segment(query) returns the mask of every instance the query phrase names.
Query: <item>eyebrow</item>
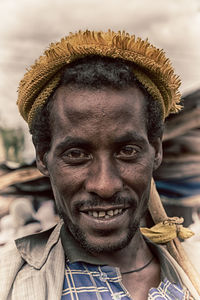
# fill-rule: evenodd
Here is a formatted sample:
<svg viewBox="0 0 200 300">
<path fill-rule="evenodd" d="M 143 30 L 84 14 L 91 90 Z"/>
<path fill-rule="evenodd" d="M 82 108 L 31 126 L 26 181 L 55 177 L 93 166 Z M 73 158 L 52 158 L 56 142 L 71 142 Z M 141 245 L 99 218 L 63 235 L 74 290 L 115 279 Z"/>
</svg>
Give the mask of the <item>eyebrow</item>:
<svg viewBox="0 0 200 300">
<path fill-rule="evenodd" d="M 147 141 L 144 137 L 138 134 L 138 133 L 134 131 L 132 132 L 128 132 L 120 137 L 117 137 L 115 141 L 116 144 L 122 144 L 124 143 L 136 141 L 140 143 L 146 143 Z"/>
<path fill-rule="evenodd" d="M 76 137 L 68 136 L 56 146 L 56 151 L 62 150 L 64 148 L 78 147 L 83 148 L 87 148 L 90 146 L 91 148 L 91 143 L 83 138 L 79 137 Z M 123 135 L 119 137 L 116 137 L 113 142 L 114 144 L 119 145 L 134 141 L 143 144 L 147 142 L 147 141 L 144 137 L 140 135 L 136 132 L 128 132 Z"/>
<path fill-rule="evenodd" d="M 84 139 L 79 137 L 75 137 L 67 136 L 66 138 L 57 145 L 56 146 L 56 150 L 59 150 L 64 148 L 65 147 L 69 148 L 72 147 L 86 147 L 90 144 Z"/>
</svg>

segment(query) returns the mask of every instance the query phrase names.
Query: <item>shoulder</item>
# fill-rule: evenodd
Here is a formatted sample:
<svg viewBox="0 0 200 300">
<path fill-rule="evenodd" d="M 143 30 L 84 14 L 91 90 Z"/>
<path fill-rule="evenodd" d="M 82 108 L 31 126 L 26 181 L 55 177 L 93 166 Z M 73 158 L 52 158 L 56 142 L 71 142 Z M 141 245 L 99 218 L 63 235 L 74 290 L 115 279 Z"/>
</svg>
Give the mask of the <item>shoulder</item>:
<svg viewBox="0 0 200 300">
<path fill-rule="evenodd" d="M 10 242 L 0 250 L 0 274 L 3 273 L 3 269 L 5 273 L 5 269 L 9 268 L 14 264 L 10 263 L 14 260 L 16 262 L 17 262 L 21 261 L 21 257 L 19 252 L 16 246 L 15 241 L 11 241 L 13 242 Z"/>
<path fill-rule="evenodd" d="M 61 223 L 56 226 L 46 231 L 40 233 L 27 236 L 16 240 L 11 243 L 0 251 L 0 291 L 1 299 L 6 300 L 10 298 L 8 296 L 12 289 L 14 282 L 19 281 L 19 274 L 26 273 L 27 276 L 27 271 L 32 269 L 39 270 L 45 263 L 49 254 L 54 247 L 52 246 L 56 245 L 59 239 Z"/>
<path fill-rule="evenodd" d="M 0 293 L 2 298 L 0 299 L 6 299 L 16 275 L 22 266 L 23 266 L 24 262 L 19 252 L 18 251 L 14 241 L 13 241 L 3 248 L 0 252 Z"/>
<path fill-rule="evenodd" d="M 15 241 L 12 241 L 7 244 L 7 245 L 2 247 L 1 249 L 0 247 L 0 265 L 1 265 L 8 261 L 9 262 L 12 258 L 16 258 L 15 259 L 19 256 L 19 253 L 16 246 Z M 1 272 L 1 267 L 0 270 Z"/>
<path fill-rule="evenodd" d="M 177 262 L 170 254 L 166 249 L 164 246 L 156 245 L 153 246 L 156 247 L 159 254 L 159 258 L 161 265 L 161 269 L 164 268 L 165 274 L 171 274 L 168 276 L 172 275 L 172 278 L 169 278 L 171 282 L 175 281 L 175 282 L 180 284 L 184 290 L 194 297 L 189 299 L 200 299 L 199 295 L 198 295 L 197 291 L 187 275 L 180 265 Z M 197 278 L 196 281 L 197 279 L 199 286 L 200 284 L 200 283 Z M 178 282 L 174 279 L 178 278 Z"/>
</svg>

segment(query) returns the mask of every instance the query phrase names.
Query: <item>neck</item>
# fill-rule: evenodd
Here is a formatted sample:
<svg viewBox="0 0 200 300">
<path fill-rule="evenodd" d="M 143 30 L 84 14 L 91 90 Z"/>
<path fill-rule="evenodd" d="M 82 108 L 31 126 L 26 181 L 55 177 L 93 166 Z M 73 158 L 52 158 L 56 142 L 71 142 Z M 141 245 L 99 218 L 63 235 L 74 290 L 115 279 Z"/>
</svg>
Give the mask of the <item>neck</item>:
<svg viewBox="0 0 200 300">
<path fill-rule="evenodd" d="M 110 254 L 101 254 L 99 257 L 109 265 L 120 268 L 121 273 L 122 272 L 126 272 L 130 270 L 139 268 L 145 264 L 151 259 L 152 255 L 151 251 L 150 250 L 142 236 L 140 232 L 138 231 L 133 238 L 129 244 L 124 248 L 120 250 L 113 252 Z"/>
</svg>

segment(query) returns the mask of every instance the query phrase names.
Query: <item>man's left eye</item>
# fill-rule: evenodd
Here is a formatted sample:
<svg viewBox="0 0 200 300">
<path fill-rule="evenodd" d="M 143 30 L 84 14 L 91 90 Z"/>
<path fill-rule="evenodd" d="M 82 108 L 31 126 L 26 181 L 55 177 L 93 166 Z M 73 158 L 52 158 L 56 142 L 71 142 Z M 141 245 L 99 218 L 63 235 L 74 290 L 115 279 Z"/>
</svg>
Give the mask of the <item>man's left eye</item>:
<svg viewBox="0 0 200 300">
<path fill-rule="evenodd" d="M 139 151 L 139 150 L 136 146 L 132 145 L 128 145 L 126 146 L 125 146 L 122 148 L 121 149 L 117 154 L 116 152 L 116 157 L 122 159 L 133 159 Z"/>
</svg>

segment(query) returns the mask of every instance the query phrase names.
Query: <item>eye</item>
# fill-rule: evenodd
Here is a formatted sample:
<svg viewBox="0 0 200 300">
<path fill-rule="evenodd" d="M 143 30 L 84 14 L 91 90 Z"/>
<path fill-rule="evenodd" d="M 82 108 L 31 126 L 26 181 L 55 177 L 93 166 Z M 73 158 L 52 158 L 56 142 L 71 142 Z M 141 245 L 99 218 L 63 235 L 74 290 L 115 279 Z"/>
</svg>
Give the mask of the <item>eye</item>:
<svg viewBox="0 0 200 300">
<path fill-rule="evenodd" d="M 63 158 L 65 162 L 73 164 L 80 164 L 85 162 L 91 159 L 91 154 L 87 153 L 85 150 L 77 148 L 73 148 L 68 150 L 63 153 Z"/>
<path fill-rule="evenodd" d="M 118 153 L 116 153 L 116 157 L 123 160 L 131 160 L 135 158 L 139 151 L 139 148 L 137 146 L 133 145 L 127 145 L 123 147 L 122 147 Z"/>
</svg>

